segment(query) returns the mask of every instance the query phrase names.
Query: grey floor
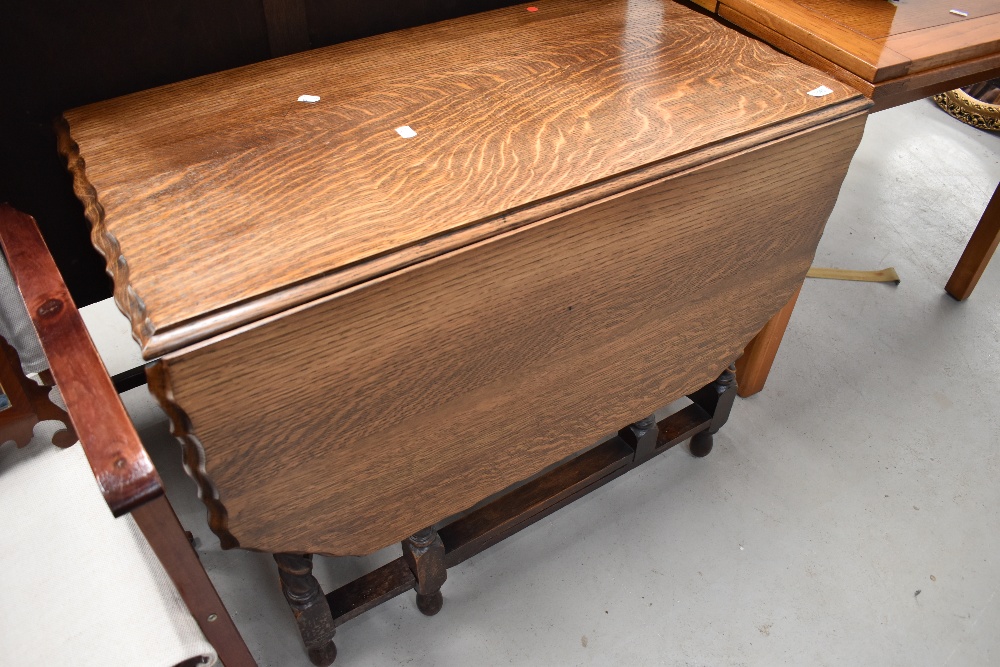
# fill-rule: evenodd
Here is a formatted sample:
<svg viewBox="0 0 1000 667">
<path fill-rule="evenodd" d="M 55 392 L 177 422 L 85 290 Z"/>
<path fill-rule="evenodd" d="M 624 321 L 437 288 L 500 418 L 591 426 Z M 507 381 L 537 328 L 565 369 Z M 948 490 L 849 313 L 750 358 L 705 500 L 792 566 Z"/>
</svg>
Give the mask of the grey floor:
<svg viewBox="0 0 1000 667">
<path fill-rule="evenodd" d="M 902 278 L 901 286 L 807 280 L 767 388 L 756 397 L 738 402 L 710 457 L 696 460 L 681 446 L 449 572 L 443 611 L 433 619 L 420 616 L 407 594 L 338 629 L 339 665 L 370 665 L 995 665 L 1000 664 L 1000 383 L 1000 259 L 993 262 L 969 302 L 957 304 L 942 289 L 1000 176 L 1000 139 L 953 121 L 926 100 L 872 116 L 816 258 L 816 265 L 866 269 L 894 266 Z M 165 476 L 183 522 L 197 534 L 202 558 L 257 660 L 267 666 L 309 665 L 267 555 L 219 550 L 191 484 L 183 477 L 164 417 L 141 388 L 128 393 L 127 403 Z M 136 354 L 121 317 L 105 302 L 86 312 L 112 365 L 127 366 Z M 317 568 L 324 586 L 335 586 L 397 555 L 391 549 L 368 558 L 322 559 Z"/>
</svg>

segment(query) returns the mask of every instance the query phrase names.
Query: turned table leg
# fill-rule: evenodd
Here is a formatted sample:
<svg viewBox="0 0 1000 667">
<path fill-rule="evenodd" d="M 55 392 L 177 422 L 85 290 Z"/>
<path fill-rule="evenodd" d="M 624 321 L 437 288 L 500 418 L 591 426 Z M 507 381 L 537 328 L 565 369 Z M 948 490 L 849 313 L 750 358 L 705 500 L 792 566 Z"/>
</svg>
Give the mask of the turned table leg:
<svg viewBox="0 0 1000 667">
<path fill-rule="evenodd" d="M 970 296 L 1000 242 L 1000 185 L 998 185 L 981 219 L 945 288 L 947 293 L 961 302 Z"/>
<path fill-rule="evenodd" d="M 736 373 L 739 380 L 739 396 L 748 397 L 761 391 L 766 381 L 801 289 L 800 287 L 784 307 L 768 321 L 764 327 L 751 341 L 745 349 L 743 355 L 736 361 Z"/>
<path fill-rule="evenodd" d="M 417 593 L 416 600 L 418 609 L 426 615 L 431 616 L 439 612 L 443 604 L 443 598 L 440 589 L 447 577 L 444 559 L 445 551 L 444 545 L 438 533 L 432 528 L 425 528 L 402 542 L 403 556 L 416 579 L 414 589 Z"/>
<path fill-rule="evenodd" d="M 689 396 L 690 399 L 712 415 L 712 419 L 709 428 L 696 434 L 691 440 L 690 447 L 692 455 L 699 457 L 707 456 L 711 452 L 714 442 L 714 436 L 728 420 L 738 389 L 736 378 L 736 364 L 731 364 L 719 377 L 716 381 Z"/>
<path fill-rule="evenodd" d="M 336 647 L 333 640 L 335 629 L 333 618 L 327 601 L 318 582 L 312 574 L 313 563 L 311 554 L 278 553 L 273 556 L 277 564 L 283 593 L 294 615 L 310 659 L 314 665 L 324 667 L 332 664 L 336 657 Z"/>
<path fill-rule="evenodd" d="M 618 435 L 631 447 L 635 450 L 634 462 L 638 463 L 647 460 L 655 454 L 656 450 L 658 431 L 655 415 L 651 415 L 630 425 L 621 430 Z"/>
</svg>

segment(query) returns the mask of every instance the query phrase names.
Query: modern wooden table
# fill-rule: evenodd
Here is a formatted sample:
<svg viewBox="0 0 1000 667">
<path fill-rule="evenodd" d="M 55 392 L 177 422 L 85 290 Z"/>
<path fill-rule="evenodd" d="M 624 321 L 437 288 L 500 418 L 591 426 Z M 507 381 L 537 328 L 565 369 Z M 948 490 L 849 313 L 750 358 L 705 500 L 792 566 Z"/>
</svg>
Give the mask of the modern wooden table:
<svg viewBox="0 0 1000 667">
<path fill-rule="evenodd" d="M 927 0 L 691 0 L 702 7 L 790 55 L 854 87 L 873 100 L 872 113 L 1000 75 L 1000 0 L 972 0 L 949 4 Z M 959 301 L 969 296 L 1000 241 L 1000 190 L 999 186 L 945 289 Z M 795 304 L 796 294 L 747 347 L 738 364 L 741 397 L 753 395 L 763 388 Z"/>
<path fill-rule="evenodd" d="M 930 0 L 698 0 L 698 4 L 717 12 L 719 16 L 793 56 L 850 84 L 874 101 L 873 112 L 926 97 L 939 92 L 970 84 L 1000 75 L 1000 2 L 996 0 L 965 0 L 952 4 Z"/>
<path fill-rule="evenodd" d="M 446 569 L 676 444 L 692 438 L 692 453 L 706 455 L 732 404 L 735 388 L 730 363 L 802 283 L 862 132 L 869 101 L 849 86 L 679 4 L 658 0 L 550 1 L 529 12 L 523 5 L 307 52 L 71 110 L 60 125 L 60 146 L 115 284 L 115 297 L 143 350 L 151 389 L 169 414 L 221 545 L 275 553 L 284 590 L 314 663 L 332 662 L 334 626 L 395 595 L 414 588 L 422 612 L 438 611 Z M 400 541 L 404 556 L 324 597 L 311 573 L 311 554 L 363 555 Z M 648 414 L 686 395 L 692 403 L 657 424 Z"/>
</svg>

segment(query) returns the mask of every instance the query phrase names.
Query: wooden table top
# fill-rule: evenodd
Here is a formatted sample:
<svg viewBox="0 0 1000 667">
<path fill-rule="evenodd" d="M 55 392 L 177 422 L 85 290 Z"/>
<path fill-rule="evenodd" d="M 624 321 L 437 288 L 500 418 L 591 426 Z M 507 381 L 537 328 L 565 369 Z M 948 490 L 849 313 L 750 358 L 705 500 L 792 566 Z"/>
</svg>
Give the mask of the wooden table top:
<svg viewBox="0 0 1000 667">
<path fill-rule="evenodd" d="M 702 0 L 699 4 L 708 4 L 724 18 L 742 26 L 746 18 L 756 23 L 751 32 L 776 45 L 765 32 L 772 31 L 808 49 L 869 83 L 874 84 L 1000 54 L 1000 0 L 902 0 L 895 2 L 888 0 L 717 0 Z M 991 62 L 979 68 L 985 71 L 998 63 Z M 966 14 L 951 13 L 953 9 Z"/>
<path fill-rule="evenodd" d="M 699 152 L 703 156 L 752 144 L 751 136 L 792 120 L 858 104 L 860 97 L 848 86 L 684 6 L 661 0 L 546 0 L 532 13 L 523 5 L 328 47 L 190 80 L 68 111 L 60 139 L 99 247 L 109 259 L 118 304 L 129 316 L 147 359 L 397 269 L 637 184 L 615 178 Z M 820 98 L 806 94 L 822 84 L 833 92 Z M 408 125 L 417 135 L 404 139 L 395 129 Z M 300 95 L 318 95 L 316 103 L 298 102 Z"/>
</svg>

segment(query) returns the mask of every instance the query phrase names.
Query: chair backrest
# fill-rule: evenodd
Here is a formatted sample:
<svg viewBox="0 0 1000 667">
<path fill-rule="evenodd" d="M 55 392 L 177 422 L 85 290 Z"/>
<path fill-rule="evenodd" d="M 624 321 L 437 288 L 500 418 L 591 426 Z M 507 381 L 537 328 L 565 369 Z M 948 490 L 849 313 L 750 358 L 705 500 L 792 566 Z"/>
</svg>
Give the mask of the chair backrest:
<svg viewBox="0 0 1000 667">
<path fill-rule="evenodd" d="M 12 440 L 20 447 L 24 447 L 32 438 L 35 426 L 39 421 L 52 419 L 62 422 L 66 427 L 57 432 L 53 437 L 53 444 L 63 447 L 71 446 L 76 440 L 69 417 L 62 409 L 49 400 L 49 387 L 42 387 L 25 376 L 17 350 L 7 342 L 6 338 L 0 337 L 0 444 Z"/>
<path fill-rule="evenodd" d="M 20 358 L 20 365 L 25 374 L 37 373 L 49 367 L 31 320 L 5 260 L 0 262 L 0 336 L 16 350 Z"/>
</svg>

